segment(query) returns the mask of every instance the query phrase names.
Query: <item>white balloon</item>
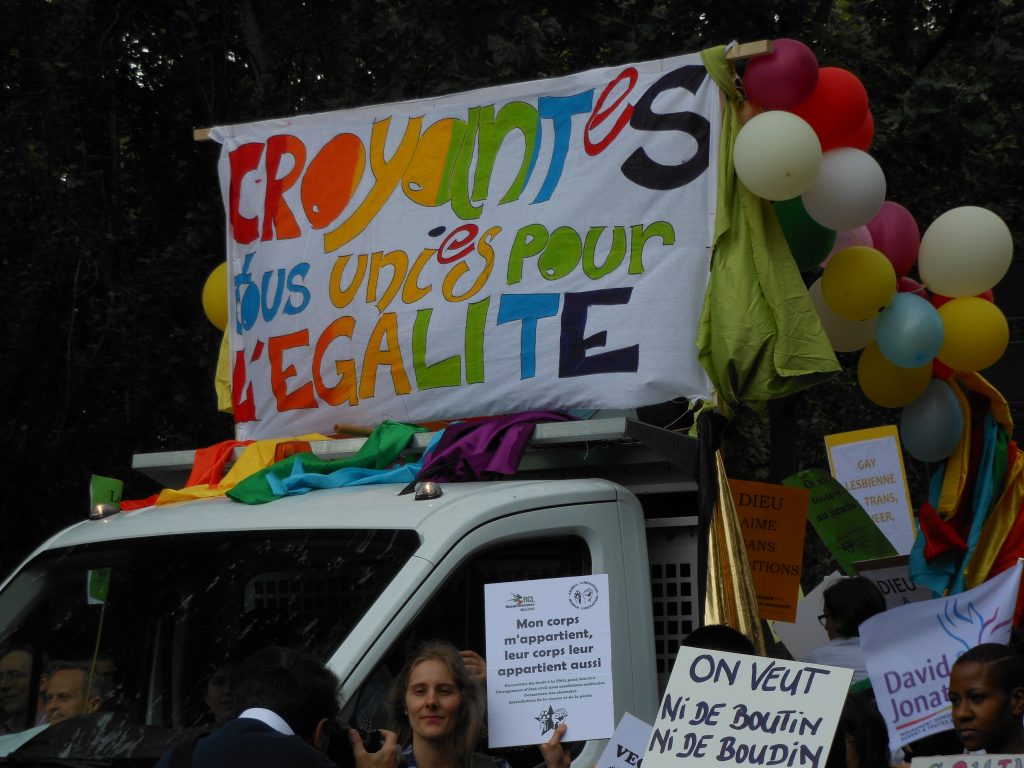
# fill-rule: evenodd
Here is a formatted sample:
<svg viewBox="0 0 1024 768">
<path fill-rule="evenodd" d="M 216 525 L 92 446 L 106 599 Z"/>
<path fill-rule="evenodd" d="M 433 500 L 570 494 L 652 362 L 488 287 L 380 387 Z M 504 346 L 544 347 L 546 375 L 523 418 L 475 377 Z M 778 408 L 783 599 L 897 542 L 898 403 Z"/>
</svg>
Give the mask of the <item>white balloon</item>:
<svg viewBox="0 0 1024 768">
<path fill-rule="evenodd" d="M 1012 235 L 1006 224 L 999 216 L 983 207 L 964 206 L 949 210 L 938 217 L 926 230 L 921 240 L 918 259 L 918 269 L 922 282 L 930 291 L 952 298 L 976 296 L 989 290 L 1001 280 L 1009 268 L 1013 253 Z"/>
<path fill-rule="evenodd" d="M 821 278 L 818 278 L 807 290 L 832 347 L 836 352 L 850 352 L 862 349 L 874 340 L 877 316 L 864 320 L 848 320 L 835 313 L 828 305 L 822 293 Z"/>
<path fill-rule="evenodd" d="M 877 162 L 867 153 L 855 148 L 845 147 L 826 151 L 822 157 L 821 168 L 813 183 L 802 196 L 805 209 L 809 216 L 823 226 L 837 230 L 853 230 L 868 223 L 881 209 L 885 201 L 886 183 L 884 174 Z"/>
<path fill-rule="evenodd" d="M 822 158 L 820 143 L 812 127 L 800 117 L 786 111 L 767 111 L 753 117 L 739 131 L 733 149 L 733 163 L 737 175 L 744 185 L 757 196 L 769 200 L 788 200 L 799 196 L 811 185 L 818 173 Z"/>
</svg>

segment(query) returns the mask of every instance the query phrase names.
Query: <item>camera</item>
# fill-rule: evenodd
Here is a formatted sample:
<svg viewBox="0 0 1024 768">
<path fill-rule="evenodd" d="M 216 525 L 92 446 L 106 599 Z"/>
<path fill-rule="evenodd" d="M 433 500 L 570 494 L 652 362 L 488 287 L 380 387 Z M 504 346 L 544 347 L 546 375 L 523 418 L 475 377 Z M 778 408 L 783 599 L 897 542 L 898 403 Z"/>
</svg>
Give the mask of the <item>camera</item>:
<svg viewBox="0 0 1024 768">
<path fill-rule="evenodd" d="M 379 751 L 384 744 L 384 740 L 379 730 L 366 730 L 356 728 L 337 721 L 328 721 L 322 735 L 320 747 L 327 756 L 341 768 L 355 768 L 355 759 L 348 733 L 350 726 L 358 732 L 366 751 L 370 753 Z"/>
</svg>

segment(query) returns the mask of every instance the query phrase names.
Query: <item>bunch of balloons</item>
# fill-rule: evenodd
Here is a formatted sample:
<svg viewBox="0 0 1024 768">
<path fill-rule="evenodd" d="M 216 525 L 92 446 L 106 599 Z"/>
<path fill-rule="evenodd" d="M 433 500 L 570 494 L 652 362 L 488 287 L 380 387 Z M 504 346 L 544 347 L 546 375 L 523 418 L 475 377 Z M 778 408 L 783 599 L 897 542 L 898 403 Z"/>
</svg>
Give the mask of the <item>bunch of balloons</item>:
<svg viewBox="0 0 1024 768">
<path fill-rule="evenodd" d="M 1012 258 L 1012 237 L 1006 224 L 992 211 L 969 205 L 943 212 L 922 235 L 913 214 L 899 203 L 886 200 L 886 180 L 880 167 L 868 153 L 875 131 L 865 88 L 852 72 L 836 67 L 819 68 L 814 52 L 796 40 L 775 39 L 772 53 L 750 59 L 742 80 L 747 98 L 762 110 L 740 129 L 732 156 L 738 178 L 753 193 L 771 202 L 800 271 L 823 269 L 808 291 L 835 352 L 861 351 L 857 372 L 861 390 L 874 404 L 901 409 L 900 434 L 906 451 L 921 461 L 941 461 L 955 449 L 965 426 L 957 398 L 947 382 L 952 373 L 986 369 L 1002 356 L 1010 339 L 1007 319 L 995 304 L 991 290 L 1007 272 Z M 916 265 L 920 281 L 908 276 Z"/>
</svg>

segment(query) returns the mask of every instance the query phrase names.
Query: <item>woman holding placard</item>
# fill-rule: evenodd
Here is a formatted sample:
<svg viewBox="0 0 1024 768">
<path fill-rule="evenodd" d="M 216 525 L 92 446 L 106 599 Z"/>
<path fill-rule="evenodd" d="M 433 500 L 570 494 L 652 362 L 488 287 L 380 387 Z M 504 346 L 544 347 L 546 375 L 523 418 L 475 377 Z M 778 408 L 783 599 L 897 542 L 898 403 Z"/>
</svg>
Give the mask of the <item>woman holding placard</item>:
<svg viewBox="0 0 1024 768">
<path fill-rule="evenodd" d="M 484 728 L 485 694 L 478 678 L 473 676 L 467 666 L 465 658 L 452 644 L 442 641 L 427 641 L 410 657 L 391 688 L 388 708 L 392 729 L 397 732 L 399 744 L 406 744 L 403 755 L 407 768 L 510 768 L 504 759 L 474 752 Z M 547 768 L 568 768 L 570 761 L 569 753 L 561 742 L 567 726 L 563 723 L 556 728 L 550 740 L 540 746 Z"/>
</svg>

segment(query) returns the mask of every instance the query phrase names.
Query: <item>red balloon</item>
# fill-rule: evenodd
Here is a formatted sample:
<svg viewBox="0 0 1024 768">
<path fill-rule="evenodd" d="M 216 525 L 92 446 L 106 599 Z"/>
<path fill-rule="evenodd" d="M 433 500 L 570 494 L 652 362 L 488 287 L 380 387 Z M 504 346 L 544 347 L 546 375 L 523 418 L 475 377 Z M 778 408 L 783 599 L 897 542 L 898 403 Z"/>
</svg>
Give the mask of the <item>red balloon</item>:
<svg viewBox="0 0 1024 768">
<path fill-rule="evenodd" d="M 932 368 L 933 378 L 937 378 L 948 382 L 955 373 L 953 369 L 941 362 L 938 358 L 934 358 L 932 362 Z"/>
<path fill-rule="evenodd" d="M 903 206 L 896 202 L 886 201 L 876 216 L 866 225 L 872 236 L 873 247 L 885 254 L 893 265 L 897 276 L 905 276 L 917 260 L 921 237 L 919 228 L 912 214 Z"/>
<path fill-rule="evenodd" d="M 868 116 L 868 99 L 866 89 L 857 77 L 845 69 L 834 67 L 820 68 L 817 85 L 809 97 L 798 106 L 790 110 L 810 124 L 818 136 L 823 151 L 840 147 L 847 138 L 861 130 Z"/>
<path fill-rule="evenodd" d="M 936 309 L 937 309 L 952 299 L 951 298 L 938 294 L 932 294 L 929 300 Z M 993 291 L 989 290 L 977 295 L 977 297 L 993 303 L 995 303 Z"/>
<path fill-rule="evenodd" d="M 912 293 L 930 301 L 930 296 L 926 288 L 919 282 L 909 277 L 901 276 L 897 282 L 897 291 L 903 293 Z"/>
<path fill-rule="evenodd" d="M 870 149 L 873 139 L 875 127 L 873 116 L 869 109 L 862 125 L 855 131 L 841 140 L 839 146 L 847 146 L 860 149 L 866 152 Z"/>
<path fill-rule="evenodd" d="M 813 52 L 801 42 L 786 38 L 774 40 L 772 53 L 754 57 L 748 61 L 743 78 L 744 87 L 747 97 L 755 103 L 769 110 L 789 110 L 806 100 L 812 93 L 817 83 L 819 69 L 817 60 Z"/>
</svg>

